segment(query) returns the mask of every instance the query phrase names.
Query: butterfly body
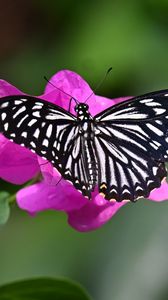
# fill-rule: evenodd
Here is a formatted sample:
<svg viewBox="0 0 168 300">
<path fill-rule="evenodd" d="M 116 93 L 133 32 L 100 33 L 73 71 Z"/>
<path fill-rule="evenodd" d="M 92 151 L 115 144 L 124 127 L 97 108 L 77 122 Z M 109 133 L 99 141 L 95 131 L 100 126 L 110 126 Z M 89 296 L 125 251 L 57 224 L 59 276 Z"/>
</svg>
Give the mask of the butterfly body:
<svg viewBox="0 0 168 300">
<path fill-rule="evenodd" d="M 83 185 L 83 190 L 84 188 L 85 192 L 83 191 L 84 195 L 88 197 L 89 198 L 91 198 L 91 193 L 94 189 L 96 185 L 98 182 L 98 168 L 95 150 L 94 147 L 94 141 L 95 129 L 93 119 L 89 111 L 89 107 L 88 105 L 83 103 L 80 103 L 75 106 L 75 111 L 77 112 L 77 116 L 79 127 L 79 133 L 81 141 L 81 149 L 83 160 L 85 167 L 85 174 L 87 185 Z"/>
<path fill-rule="evenodd" d="M 108 108 L 95 116 L 92 116 L 89 111 L 89 106 L 85 103 L 80 103 L 75 106 L 76 116 L 58 106 L 38 98 L 25 95 L 20 95 L 4 97 L 0 99 L 0 132 L 11 141 L 25 147 L 50 162 L 61 174 L 63 178 L 69 181 L 85 196 L 91 199 L 91 194 L 97 186 L 100 193 L 108 200 L 113 199 L 117 201 L 127 200 L 134 201 L 140 197 L 148 197 L 151 190 L 160 186 L 162 179 L 166 176 L 166 172 L 164 163 L 168 161 L 168 90 L 163 90 L 136 97 Z"/>
</svg>

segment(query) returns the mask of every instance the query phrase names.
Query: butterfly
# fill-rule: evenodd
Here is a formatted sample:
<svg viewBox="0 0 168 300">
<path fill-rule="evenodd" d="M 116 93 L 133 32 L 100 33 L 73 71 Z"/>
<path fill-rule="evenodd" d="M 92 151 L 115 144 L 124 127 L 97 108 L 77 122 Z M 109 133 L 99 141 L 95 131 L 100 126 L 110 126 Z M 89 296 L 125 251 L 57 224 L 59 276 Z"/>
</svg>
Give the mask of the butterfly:
<svg viewBox="0 0 168 300">
<path fill-rule="evenodd" d="M 25 147 L 48 161 L 59 171 L 63 178 L 71 182 L 77 190 L 90 199 L 93 192 L 97 186 L 100 194 L 107 200 L 114 200 L 118 201 L 127 200 L 134 201 L 139 198 L 144 197 L 148 197 L 151 190 L 160 186 L 162 181 L 166 176 L 165 162 L 168 161 L 168 90 L 163 90 L 138 96 L 113 106 L 93 116 L 89 113 L 89 106 L 85 103 L 77 103 L 75 107 L 76 115 L 69 112 L 58 106 L 38 98 L 24 95 L 10 96 L 4 97 L 0 99 L 0 132 L 7 138 L 15 143 Z"/>
</svg>

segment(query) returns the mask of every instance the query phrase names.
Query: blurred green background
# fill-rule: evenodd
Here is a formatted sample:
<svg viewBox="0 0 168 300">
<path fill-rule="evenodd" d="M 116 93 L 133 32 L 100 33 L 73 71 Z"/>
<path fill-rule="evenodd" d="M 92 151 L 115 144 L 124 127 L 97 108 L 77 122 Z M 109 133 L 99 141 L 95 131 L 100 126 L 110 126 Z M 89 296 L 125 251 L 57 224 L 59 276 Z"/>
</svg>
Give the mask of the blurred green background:
<svg viewBox="0 0 168 300">
<path fill-rule="evenodd" d="M 59 70 L 66 68 L 77 72 L 85 78 L 93 88 L 109 67 L 113 66 L 113 71 L 99 90 L 99 94 L 110 97 L 136 95 L 168 87 L 168 0 L 106 1 L 88 0 L 83 1 L 71 0 L 54 1 L 34 0 L 26 1 L 18 0 L 0 1 L 1 6 L 0 13 L 0 74 L 2 78 L 12 83 L 25 92 L 32 94 L 41 94 L 46 83 L 42 76 L 50 77 Z M 146 200 L 124 206 L 111 221 L 96 231 L 88 233 L 78 233 L 67 225 L 66 216 L 59 212 L 44 212 L 33 218 L 13 206 L 10 220 L 6 226 L 0 228 L 0 284 L 19 279 L 36 276 L 55 276 L 68 277 L 82 283 L 95 300 L 164 300 L 168 299 L 168 202 L 155 203 Z M 1 182 L 1 189 L 7 188 L 11 193 L 18 188 Z"/>
</svg>

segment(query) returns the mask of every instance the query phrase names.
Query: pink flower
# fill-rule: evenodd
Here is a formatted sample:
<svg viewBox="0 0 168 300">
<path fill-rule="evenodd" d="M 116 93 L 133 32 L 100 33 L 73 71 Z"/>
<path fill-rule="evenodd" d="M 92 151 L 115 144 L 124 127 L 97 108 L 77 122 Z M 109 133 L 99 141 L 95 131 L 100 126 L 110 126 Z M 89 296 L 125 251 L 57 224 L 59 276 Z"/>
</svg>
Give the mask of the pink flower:
<svg viewBox="0 0 168 300">
<path fill-rule="evenodd" d="M 126 200 L 120 203 L 114 202 L 109 202 L 105 200 L 95 190 L 91 202 L 82 196 L 71 184 L 63 179 L 56 187 L 56 183 L 60 180 L 60 175 L 55 171 L 50 163 L 48 163 L 28 150 L 11 142 L 0 134 L 0 177 L 8 181 L 17 184 L 22 184 L 34 177 L 37 173 L 41 172 L 43 176 L 43 181 L 21 189 L 17 194 L 17 202 L 19 207 L 27 211 L 34 216 L 37 212 L 49 209 L 58 210 L 66 212 L 68 216 L 68 221 L 71 226 L 77 230 L 82 231 L 87 231 L 95 229 L 101 226 L 109 220 L 121 207 L 127 203 Z M 89 86 L 80 76 L 73 72 L 67 70 L 59 72 L 49 80 L 59 88 L 72 96 L 82 102 L 86 100 L 88 96 L 92 94 L 92 90 Z M 39 98 L 52 102 L 68 110 L 70 97 L 61 92 L 48 83 L 44 93 Z M 90 111 L 93 116 L 103 110 L 111 106 L 129 98 L 119 98 L 111 100 L 104 97 L 97 96 L 93 94 L 88 101 Z M 24 94 L 5 81 L 0 80 L 0 97 L 17 94 Z M 151 192 L 150 197 L 155 201 L 161 201 L 168 198 L 168 193 L 167 184 L 163 183 L 161 187 L 155 191 Z M 72 101 L 71 112 L 74 113 L 74 101 Z"/>
</svg>

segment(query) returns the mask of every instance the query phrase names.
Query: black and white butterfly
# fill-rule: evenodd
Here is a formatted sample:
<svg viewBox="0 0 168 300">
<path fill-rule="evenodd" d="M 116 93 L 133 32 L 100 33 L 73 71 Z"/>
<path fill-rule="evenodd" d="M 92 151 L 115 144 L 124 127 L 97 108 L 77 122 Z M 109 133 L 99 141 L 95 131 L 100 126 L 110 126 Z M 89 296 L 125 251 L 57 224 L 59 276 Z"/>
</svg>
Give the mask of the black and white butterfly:
<svg viewBox="0 0 168 300">
<path fill-rule="evenodd" d="M 162 179 L 166 177 L 166 172 L 164 162 L 168 161 L 168 90 L 163 90 L 136 97 L 111 107 L 105 110 L 93 117 L 89 112 L 89 106 L 85 103 L 80 103 L 75 106 L 76 116 L 70 113 L 58 106 L 35 97 L 21 95 L 4 97 L 0 99 L 0 132 L 6 137 L 12 141 L 31 150 L 33 152 L 49 161 L 61 174 L 63 178 L 70 181 L 84 196 L 91 198 L 91 194 L 97 185 L 101 194 L 108 200 L 114 199 L 118 201 L 127 200 L 135 201 L 138 197 L 147 197 L 151 190 L 160 186 Z"/>
</svg>

